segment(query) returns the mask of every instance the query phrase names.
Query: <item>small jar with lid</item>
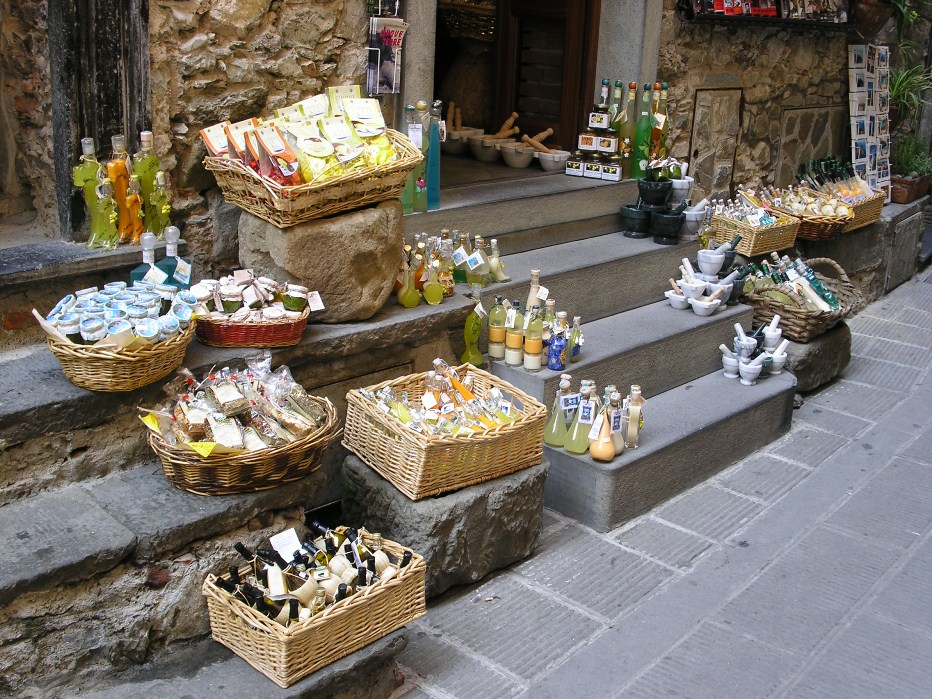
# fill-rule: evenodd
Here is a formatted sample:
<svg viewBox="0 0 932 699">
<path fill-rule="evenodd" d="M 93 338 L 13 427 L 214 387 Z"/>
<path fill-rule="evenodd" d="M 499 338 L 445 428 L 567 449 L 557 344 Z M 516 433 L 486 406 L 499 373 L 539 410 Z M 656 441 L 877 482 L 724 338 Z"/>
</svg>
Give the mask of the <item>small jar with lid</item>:
<svg viewBox="0 0 932 699">
<path fill-rule="evenodd" d="M 89 299 L 91 296 L 99 291 L 98 287 L 94 286 L 88 288 L 82 289 L 75 292 L 75 296 L 79 302 L 81 299 Z"/>
<path fill-rule="evenodd" d="M 193 311 L 192 307 L 181 303 L 175 303 L 171 309 L 170 315 L 178 321 L 180 329 L 186 329 L 192 320 L 193 315 Z"/>
<path fill-rule="evenodd" d="M 159 342 L 160 329 L 158 320 L 150 318 L 144 318 L 137 323 L 134 329 L 135 334 L 139 337 L 148 340 L 153 343 Z"/>
<path fill-rule="evenodd" d="M 159 284 L 155 286 L 154 290 L 161 298 L 161 314 L 168 313 L 173 303 L 177 288 L 171 285 L 165 284 Z"/>
<path fill-rule="evenodd" d="M 261 310 L 262 319 L 271 321 L 283 319 L 285 313 L 283 308 L 276 306 L 269 306 Z"/>
<path fill-rule="evenodd" d="M 572 152 L 565 164 L 565 174 L 571 176 L 582 177 L 584 174 L 584 163 L 585 157 L 583 151 L 577 149 Z"/>
<path fill-rule="evenodd" d="M 123 304 L 123 308 L 133 304 L 136 300 L 137 294 L 127 291 L 125 291 L 111 298 L 111 302 L 115 302 Z"/>
<path fill-rule="evenodd" d="M 102 292 L 97 292 L 90 296 L 90 300 L 94 303 L 101 306 L 107 303 L 112 297 L 112 295 L 109 295 Z"/>
<path fill-rule="evenodd" d="M 128 331 L 132 332 L 132 326 L 127 319 L 118 319 L 112 321 L 107 324 L 107 331 L 108 335 L 116 335 Z"/>
<path fill-rule="evenodd" d="M 80 314 L 83 314 L 86 309 L 95 307 L 98 304 L 94 304 L 89 298 L 85 298 L 77 301 L 74 305 L 71 310 Z"/>
<path fill-rule="evenodd" d="M 153 299 L 149 299 L 137 298 L 137 305 L 141 306 L 147 309 L 147 317 L 157 319 L 161 314 L 161 299 L 157 296 Z"/>
<path fill-rule="evenodd" d="M 116 281 L 112 282 L 109 282 L 104 285 L 104 291 L 114 291 L 117 293 L 123 292 L 127 287 L 126 282 L 122 281 Z"/>
<path fill-rule="evenodd" d="M 194 306 L 198 303 L 198 299 L 194 294 L 189 291 L 185 290 L 181 290 L 176 293 L 175 298 L 176 302 L 184 303 L 185 305 Z"/>
<path fill-rule="evenodd" d="M 235 285 L 228 285 L 220 289 L 221 300 L 223 307 L 222 309 L 224 313 L 232 313 L 242 307 L 243 302 L 242 295 L 242 291 L 240 287 Z"/>
<path fill-rule="evenodd" d="M 196 307 L 203 307 L 209 312 L 214 310 L 215 303 L 214 305 L 213 291 L 209 286 L 202 283 L 199 283 L 191 287 L 190 291 L 194 296 L 196 300 Z"/>
<path fill-rule="evenodd" d="M 180 334 L 180 324 L 177 318 L 172 315 L 161 316 L 158 320 L 159 328 L 159 340 L 162 341 L 168 340 L 177 336 Z"/>
<path fill-rule="evenodd" d="M 127 318 L 134 328 L 137 326 L 140 321 L 149 317 L 149 313 L 148 309 L 142 306 L 134 304 L 129 306 L 126 308 Z"/>
<path fill-rule="evenodd" d="M 82 338 L 80 332 L 80 327 L 81 317 L 76 313 L 72 312 L 68 312 L 60 315 L 57 321 L 57 329 L 72 342 L 76 344 L 82 344 Z"/>
<path fill-rule="evenodd" d="M 105 309 L 104 319 L 108 324 L 118 320 L 128 320 L 128 315 L 126 311 L 121 309 L 114 309 L 109 307 Z"/>
<path fill-rule="evenodd" d="M 307 305 L 308 301 L 308 288 L 301 286 L 288 284 L 286 292 L 283 294 L 282 300 L 285 310 L 296 312 L 303 312 Z"/>
<path fill-rule="evenodd" d="M 104 319 L 106 310 L 105 306 L 99 305 L 88 305 L 80 313 L 82 320 L 90 318 L 95 318 Z"/>
<path fill-rule="evenodd" d="M 107 328 L 104 320 L 99 318 L 90 318 L 81 321 L 80 326 L 80 334 L 84 344 L 88 345 L 92 345 L 103 339 L 107 336 Z"/>
<path fill-rule="evenodd" d="M 72 310 L 76 303 L 76 297 L 72 294 L 68 294 L 60 300 L 50 314 L 58 312 L 62 313 L 67 312 Z"/>
</svg>

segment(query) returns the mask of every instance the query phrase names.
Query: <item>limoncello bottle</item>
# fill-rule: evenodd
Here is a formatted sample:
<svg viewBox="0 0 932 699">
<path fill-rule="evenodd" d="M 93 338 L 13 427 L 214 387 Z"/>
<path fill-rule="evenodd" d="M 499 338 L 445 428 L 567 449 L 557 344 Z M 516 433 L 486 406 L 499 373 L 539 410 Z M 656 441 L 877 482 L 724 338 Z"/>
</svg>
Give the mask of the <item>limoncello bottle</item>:
<svg viewBox="0 0 932 699">
<path fill-rule="evenodd" d="M 151 216 L 149 226 L 149 230 L 159 239 L 163 239 L 165 229 L 170 223 L 170 218 L 171 208 L 169 195 L 166 178 L 164 172 L 160 171 L 156 175 L 156 186 L 147 204 L 147 208 L 151 210 Z"/>
<path fill-rule="evenodd" d="M 590 442 L 588 436 L 594 416 L 595 405 L 591 399 L 592 395 L 590 385 L 587 381 L 583 381 L 580 390 L 580 403 L 576 411 L 572 422 L 567 431 L 564 448 L 567 452 L 579 455 L 585 454 L 588 450 Z"/>
<path fill-rule="evenodd" d="M 153 142 L 153 135 L 151 131 L 141 131 L 140 136 L 140 150 L 132 156 L 132 165 L 133 175 L 137 176 L 139 180 L 143 202 L 149 202 L 156 185 L 156 174 L 160 169 L 160 162 L 154 151 Z M 152 220 L 152 214 L 145 205 L 144 208 L 145 212 L 144 217 L 145 228 L 151 230 Z"/>
<path fill-rule="evenodd" d="M 105 171 L 97 160 L 95 143 L 93 138 L 88 137 L 81 140 L 82 152 L 79 163 L 73 169 L 73 185 L 81 188 L 90 220 L 91 237 L 88 242 L 89 248 L 94 236 L 93 231 L 100 229 L 97 205 L 97 186 L 105 175 Z"/>
<path fill-rule="evenodd" d="M 570 384 L 569 375 L 563 375 L 556 392 L 553 405 L 544 434 L 544 443 L 553 447 L 563 447 L 566 439 L 567 429 L 565 413 L 562 407 L 562 398 L 569 392 Z"/>
<path fill-rule="evenodd" d="M 478 344 L 484 320 L 487 314 L 481 303 L 476 305 L 471 314 L 467 317 L 464 328 L 464 339 L 466 347 L 460 358 L 460 362 L 472 364 L 473 366 L 480 367 L 484 364 L 484 358 L 478 347 Z"/>
<path fill-rule="evenodd" d="M 525 330 L 524 347 L 523 346 L 524 354 L 523 362 L 525 370 L 532 372 L 540 371 L 542 367 L 542 357 L 543 347 L 542 340 L 543 326 L 540 314 L 539 306 L 534 305 L 531 310 L 529 321 Z"/>
<path fill-rule="evenodd" d="M 407 308 L 414 308 L 420 303 L 421 293 L 413 284 L 414 271 L 410 266 L 406 266 L 403 271 L 402 287 L 397 296 L 398 303 Z"/>
<path fill-rule="evenodd" d="M 524 326 L 524 316 L 521 312 L 520 307 L 520 301 L 516 299 L 506 314 L 505 362 L 512 366 L 521 366 L 523 362 Z"/>
<path fill-rule="evenodd" d="M 490 242 L 491 244 L 490 248 L 489 261 L 491 278 L 497 282 L 501 282 L 510 281 L 511 279 L 504 271 L 505 267 L 504 262 L 502 262 L 497 243 L 497 239 L 493 238 Z"/>
<path fill-rule="evenodd" d="M 589 450 L 590 455 L 594 460 L 608 462 L 612 460 L 616 455 L 616 451 L 611 431 L 610 406 L 607 402 L 603 407 L 600 416 L 601 419 L 597 437 L 590 443 Z"/>
<path fill-rule="evenodd" d="M 424 298 L 429 305 L 439 305 L 444 297 L 444 289 L 438 278 L 440 266 L 440 261 L 434 258 L 431 262 L 428 272 L 428 280 L 424 283 L 423 292 Z"/>
<path fill-rule="evenodd" d="M 505 349 L 506 331 L 505 324 L 507 313 L 502 302 L 502 296 L 498 295 L 495 298 L 495 302 L 489 312 L 488 321 L 488 353 L 490 358 L 495 359 L 503 359 L 505 355 Z"/>
</svg>

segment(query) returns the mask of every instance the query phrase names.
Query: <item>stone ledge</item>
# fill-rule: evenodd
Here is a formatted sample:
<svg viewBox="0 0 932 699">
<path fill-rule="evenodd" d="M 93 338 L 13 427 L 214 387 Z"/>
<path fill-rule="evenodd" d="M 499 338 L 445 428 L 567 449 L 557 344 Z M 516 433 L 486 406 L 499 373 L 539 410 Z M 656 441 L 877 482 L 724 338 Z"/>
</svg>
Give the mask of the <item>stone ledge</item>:
<svg viewBox="0 0 932 699">
<path fill-rule="evenodd" d="M 851 333 L 847 324 L 843 321 L 807 343 L 790 342 L 787 348 L 787 360 L 784 368 L 797 378 L 797 390 L 801 392 L 812 391 L 835 378 L 848 366 L 851 358 Z"/>
</svg>

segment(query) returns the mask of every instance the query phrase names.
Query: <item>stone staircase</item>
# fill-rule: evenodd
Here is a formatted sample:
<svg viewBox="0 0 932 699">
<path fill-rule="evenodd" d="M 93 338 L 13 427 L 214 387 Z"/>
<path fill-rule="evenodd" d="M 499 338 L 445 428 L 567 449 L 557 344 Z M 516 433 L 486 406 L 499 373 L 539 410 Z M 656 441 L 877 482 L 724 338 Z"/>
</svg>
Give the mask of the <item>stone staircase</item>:
<svg viewBox="0 0 932 699">
<path fill-rule="evenodd" d="M 209 498 L 189 494 L 170 486 L 146 444 L 136 408 L 160 400 L 160 382 L 127 394 L 95 394 L 70 385 L 45 345 L 29 345 L 0 352 L 0 494 L 0 541 L 8 554 L 0 575 L 0 691 L 36 696 L 128 695 L 143 689 L 179 696 L 195 670 L 171 658 L 205 658 L 196 670 L 201 686 L 231 696 L 320 696 L 324 670 L 284 691 L 250 670 L 254 682 L 229 690 L 230 666 L 246 666 L 208 639 L 209 625 L 200 589 L 205 575 L 231 563 L 233 541 L 255 545 L 282 529 L 302 523 L 305 513 L 339 501 L 343 448 L 336 443 L 321 468 L 301 482 L 254 494 Z M 749 324 L 750 310 L 738 306 L 706 319 L 661 304 L 665 281 L 693 246 L 659 246 L 615 233 L 617 207 L 636 198 L 634 183 L 605 184 L 552 176 L 534 181 L 464 187 L 450 192 L 441 211 L 405 218 L 408 232 L 449 227 L 498 238 L 512 282 L 490 286 L 483 295 L 488 308 L 493 294 L 524 298 L 530 269 L 537 267 L 558 306 L 583 315 L 587 341 L 574 376 L 623 385 L 640 381 L 649 400 L 643 446 L 606 466 L 548 449 L 552 475 L 547 487 L 549 505 L 603 531 L 726 466 L 788 429 L 794 382 L 791 376 L 775 377 L 747 389 L 716 375 L 719 343 L 731 336 L 733 322 Z M 460 293 L 436 307 L 401 308 L 392 302 L 366 322 L 310 326 L 299 346 L 273 351 L 274 364 L 286 363 L 309 391 L 330 398 L 343 416 L 347 390 L 427 368 L 434 357 L 456 358 L 462 350 L 462 324 L 475 302 Z M 208 348 L 193 341 L 185 364 L 196 373 L 237 360 L 250 351 Z M 553 394 L 553 371 L 532 375 L 495 364 L 495 372 L 548 402 Z M 385 663 L 405 646 L 404 631 L 377 646 Z M 346 660 L 360 665 L 367 658 L 365 648 Z M 152 662 L 157 668 L 140 675 L 139 665 Z M 326 696 L 342 696 L 340 688 L 328 685 Z M 391 684 L 382 676 L 372 687 Z"/>
</svg>

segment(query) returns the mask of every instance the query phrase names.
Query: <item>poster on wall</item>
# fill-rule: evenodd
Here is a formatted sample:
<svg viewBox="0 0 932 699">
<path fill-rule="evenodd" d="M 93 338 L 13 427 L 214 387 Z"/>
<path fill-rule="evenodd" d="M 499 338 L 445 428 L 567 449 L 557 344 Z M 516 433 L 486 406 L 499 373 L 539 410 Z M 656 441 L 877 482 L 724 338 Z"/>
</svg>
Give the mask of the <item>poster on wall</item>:
<svg viewBox="0 0 932 699">
<path fill-rule="evenodd" d="M 382 94 L 396 94 L 401 92 L 401 73 L 402 45 L 405 34 L 409 26 L 403 19 L 394 17 L 371 17 L 368 50 L 367 91 L 370 96 Z"/>
</svg>

